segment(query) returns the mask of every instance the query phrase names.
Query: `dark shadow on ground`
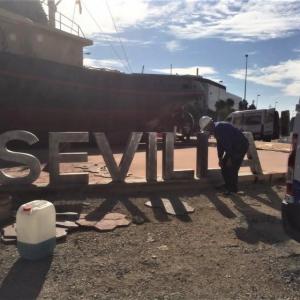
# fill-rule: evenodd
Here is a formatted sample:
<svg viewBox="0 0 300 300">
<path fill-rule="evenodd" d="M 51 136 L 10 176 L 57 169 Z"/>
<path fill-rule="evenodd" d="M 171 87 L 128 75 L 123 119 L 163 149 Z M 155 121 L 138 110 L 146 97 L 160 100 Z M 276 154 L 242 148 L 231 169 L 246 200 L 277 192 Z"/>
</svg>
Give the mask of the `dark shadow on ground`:
<svg viewBox="0 0 300 300">
<path fill-rule="evenodd" d="M 217 193 L 210 193 L 207 196 L 211 202 L 220 213 L 220 214 L 226 218 L 231 219 L 236 218 L 236 214 L 223 202 L 220 199 L 217 195 Z"/>
<path fill-rule="evenodd" d="M 0 288 L 0 299 L 10 300 L 23 299 L 30 300 L 37 299 L 43 286 L 47 274 L 50 268 L 52 260 L 52 257 L 37 261 L 31 261 L 20 259 L 16 261 L 3 281 Z"/>
<path fill-rule="evenodd" d="M 92 211 L 90 211 L 87 217 L 88 220 L 101 220 L 105 214 L 114 211 L 119 202 L 128 212 L 130 217 L 139 219 L 143 222 L 150 222 L 149 217 L 151 220 L 149 213 L 153 212 L 154 218 L 159 222 L 165 222 L 170 221 L 174 218 L 168 215 L 164 209 L 162 203 L 162 197 L 170 200 L 171 204 L 178 215 L 174 217 L 183 222 L 192 222 L 191 217 L 186 212 L 181 200 L 187 197 L 197 197 L 201 195 L 209 199 L 219 213 L 226 219 L 233 219 L 238 218 L 237 222 L 241 221 L 241 226 L 238 224 L 235 231 L 238 238 L 250 244 L 254 244 L 260 241 L 271 244 L 283 241 L 289 238 L 283 232 L 280 218 L 267 213 L 260 212 L 255 206 L 268 206 L 273 209 L 280 211 L 281 199 L 274 190 L 274 186 L 266 184 L 262 185 L 258 184 L 250 187 L 246 185 L 247 199 L 236 194 L 230 198 L 239 214 L 234 211 L 230 202 L 223 200 L 219 193 L 213 190 L 202 191 L 201 194 L 195 190 L 166 193 L 145 193 L 139 190 L 138 195 L 126 196 L 101 196 L 96 190 L 92 191 L 73 191 L 58 192 L 42 195 L 41 197 L 19 194 L 17 198 L 23 203 L 29 201 L 37 199 L 43 199 L 53 201 L 58 211 L 71 211 L 82 212 L 82 204 L 86 201 L 93 201 L 93 207 L 98 206 Z M 141 198 L 145 201 L 151 201 L 154 206 L 162 206 L 159 208 L 155 207 L 149 208 L 144 207 L 140 200 L 134 198 Z M 88 207 L 84 211 L 89 211 Z"/>
<path fill-rule="evenodd" d="M 178 195 L 172 194 L 165 198 L 169 199 L 172 206 L 176 214 L 174 217 L 175 217 L 181 221 L 184 222 L 191 222 L 192 220 L 188 214 L 183 204 Z"/>
<path fill-rule="evenodd" d="M 138 218 L 137 217 L 141 219 L 145 222 L 150 222 L 149 218 L 146 215 L 143 211 L 138 208 L 138 206 L 134 205 L 132 201 L 127 197 L 121 197 L 121 199 L 119 200 L 126 208 L 130 213 L 133 218 L 134 219 Z"/>
<path fill-rule="evenodd" d="M 288 239 L 286 235 L 283 230 L 280 218 L 261 212 L 255 209 L 250 205 L 246 203 L 237 195 L 231 195 L 231 199 L 235 205 L 235 207 L 245 218 L 240 218 L 241 222 L 241 226 L 235 229 L 236 236 L 241 240 L 250 244 L 256 244 L 259 242 L 263 242 L 269 244 L 273 244 L 282 242 Z"/>
<path fill-rule="evenodd" d="M 87 194 L 84 190 L 82 191 L 77 191 L 75 196 L 73 190 L 67 191 L 55 191 L 27 193 L 18 192 L 12 193 L 14 205 L 14 208 L 17 209 L 21 205 L 28 202 L 39 199 L 39 200 L 43 199 L 53 203 L 55 206 L 57 212 L 66 212 L 64 211 L 81 213 L 85 202 L 87 201 Z"/>
<path fill-rule="evenodd" d="M 170 219 L 165 211 L 162 207 L 163 207 L 163 203 L 161 197 L 157 195 L 150 195 L 149 198 L 152 204 L 152 207 L 153 213 L 156 219 L 160 222 L 165 222 L 170 221 Z"/>
<path fill-rule="evenodd" d="M 94 221 L 100 221 L 107 213 L 112 212 L 114 208 L 117 204 L 119 202 L 124 205 L 124 206 L 130 214 L 133 219 L 134 219 L 138 218 L 143 220 L 143 222 L 149 222 L 149 220 L 145 213 L 140 210 L 128 197 L 122 197 L 106 198 L 99 207 L 89 213 L 86 217 L 87 220 Z"/>
<path fill-rule="evenodd" d="M 247 195 L 267 206 L 279 211 L 281 210 L 281 205 L 282 199 L 278 196 L 277 192 L 276 194 L 271 186 L 267 184 L 264 184 L 264 189 L 263 194 L 267 194 L 269 195 L 267 199 L 258 195 L 256 188 L 247 190 Z M 262 184 L 261 182 L 261 184 L 259 183 L 261 186 Z M 262 194 L 261 190 L 260 193 L 261 194 Z"/>
<path fill-rule="evenodd" d="M 86 217 L 85 218 L 90 221 L 100 221 L 107 213 L 111 212 L 118 202 L 118 200 L 114 198 L 107 198 L 94 210 L 88 213 Z"/>
</svg>

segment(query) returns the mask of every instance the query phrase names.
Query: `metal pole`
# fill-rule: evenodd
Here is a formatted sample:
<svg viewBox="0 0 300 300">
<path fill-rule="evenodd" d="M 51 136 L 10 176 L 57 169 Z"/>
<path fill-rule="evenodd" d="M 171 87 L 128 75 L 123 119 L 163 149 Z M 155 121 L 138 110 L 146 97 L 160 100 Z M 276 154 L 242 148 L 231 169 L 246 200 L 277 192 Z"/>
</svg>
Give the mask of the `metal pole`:
<svg viewBox="0 0 300 300">
<path fill-rule="evenodd" d="M 247 73 L 248 59 L 248 54 L 245 54 L 246 62 L 245 72 L 245 76 L 244 91 L 244 100 L 246 100 L 246 96 L 247 82 Z"/>
<path fill-rule="evenodd" d="M 55 16 L 56 8 L 55 1 L 53 0 L 48 0 L 48 4 L 49 24 L 51 27 L 55 28 Z"/>
<path fill-rule="evenodd" d="M 258 108 L 258 97 L 262 96 L 259 94 L 257 94 L 256 104 L 256 108 Z"/>
</svg>

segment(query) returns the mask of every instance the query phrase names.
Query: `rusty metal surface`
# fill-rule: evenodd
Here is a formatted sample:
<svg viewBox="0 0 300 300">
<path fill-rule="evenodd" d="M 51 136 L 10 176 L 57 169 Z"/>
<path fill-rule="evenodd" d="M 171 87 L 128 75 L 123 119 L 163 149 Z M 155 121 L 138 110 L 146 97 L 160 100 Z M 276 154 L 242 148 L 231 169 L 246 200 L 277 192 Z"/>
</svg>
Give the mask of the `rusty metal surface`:
<svg viewBox="0 0 300 300">
<path fill-rule="evenodd" d="M 143 133 L 141 132 L 132 132 L 129 138 L 123 155 L 120 162 L 119 167 L 117 164 L 113 155 L 111 148 L 107 139 L 105 133 L 94 133 L 95 138 L 104 160 L 106 164 L 106 166 L 110 173 L 113 181 L 124 182 L 135 153 L 141 140 Z"/>
<path fill-rule="evenodd" d="M 156 181 L 157 179 L 157 133 L 155 132 L 150 132 L 148 133 L 147 134 L 146 153 L 146 180 L 149 181 Z"/>
<path fill-rule="evenodd" d="M 198 133 L 197 136 L 197 152 L 196 157 L 197 155 L 196 162 L 196 175 L 198 178 L 202 178 L 207 177 L 208 169 L 208 141 L 209 135 L 206 133 Z"/>
<path fill-rule="evenodd" d="M 243 132 L 249 143 L 249 147 L 248 150 L 247 155 L 250 165 L 251 172 L 254 174 L 260 175 L 264 173 L 263 172 L 258 154 L 255 144 L 254 138 L 252 133 L 250 132 Z"/>
<path fill-rule="evenodd" d="M 194 170 L 174 170 L 174 148 L 175 136 L 174 132 L 167 132 L 163 134 L 163 143 L 162 164 L 163 164 L 162 169 L 162 176 L 164 180 L 169 181 L 167 180 L 186 179 L 193 179 L 194 177 Z"/>
<path fill-rule="evenodd" d="M 13 177 L 0 171 L 0 184 L 4 185 L 15 184 L 20 184 L 18 185 L 26 184 L 30 184 L 36 180 L 39 176 L 41 172 L 41 166 L 39 160 L 31 154 L 11 151 L 7 149 L 7 142 L 15 140 L 20 140 L 32 145 L 39 141 L 37 137 L 33 134 L 26 131 L 17 130 L 13 131 L 6 132 L 0 135 L 0 159 L 7 161 L 12 161 L 24 165 L 28 166 L 29 170 L 29 174 L 23 177 Z"/>
<path fill-rule="evenodd" d="M 60 153 L 60 143 L 80 143 L 89 141 L 89 132 L 49 132 L 49 168 L 50 184 L 75 183 L 79 183 L 88 184 L 89 180 L 89 173 L 85 172 L 78 173 L 74 173 L 60 174 L 59 169 L 59 163 L 64 162 L 88 162 L 88 156 L 87 152 L 75 153 Z"/>
<path fill-rule="evenodd" d="M 151 74 L 127 74 L 80 68 L 57 64 L 52 62 L 4 53 L 0 53 L 0 80 L 1 84 L 0 95 L 0 127 L 2 132 L 16 128 L 20 128 L 34 132 L 39 138 L 42 133 L 53 131 L 89 131 L 110 133 L 114 132 L 153 131 L 170 131 L 175 123 L 173 116 L 183 105 L 195 100 L 205 102 L 205 84 L 200 77 L 174 76 Z"/>
</svg>

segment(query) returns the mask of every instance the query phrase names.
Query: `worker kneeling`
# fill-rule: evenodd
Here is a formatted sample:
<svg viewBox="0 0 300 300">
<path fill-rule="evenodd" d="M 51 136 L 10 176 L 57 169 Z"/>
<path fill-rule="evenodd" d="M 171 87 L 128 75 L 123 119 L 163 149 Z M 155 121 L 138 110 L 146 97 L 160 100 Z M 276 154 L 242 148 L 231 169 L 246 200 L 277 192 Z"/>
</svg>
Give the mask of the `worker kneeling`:
<svg viewBox="0 0 300 300">
<path fill-rule="evenodd" d="M 204 116 L 200 119 L 199 123 L 201 131 L 206 131 L 215 136 L 217 143 L 217 149 L 219 161 L 219 166 L 221 167 L 222 173 L 225 183 L 226 195 L 229 195 L 238 191 L 238 173 L 244 158 L 244 157 L 248 150 L 249 144 L 247 139 L 241 131 L 229 123 L 225 122 L 220 122 L 214 123 L 211 117 Z"/>
</svg>

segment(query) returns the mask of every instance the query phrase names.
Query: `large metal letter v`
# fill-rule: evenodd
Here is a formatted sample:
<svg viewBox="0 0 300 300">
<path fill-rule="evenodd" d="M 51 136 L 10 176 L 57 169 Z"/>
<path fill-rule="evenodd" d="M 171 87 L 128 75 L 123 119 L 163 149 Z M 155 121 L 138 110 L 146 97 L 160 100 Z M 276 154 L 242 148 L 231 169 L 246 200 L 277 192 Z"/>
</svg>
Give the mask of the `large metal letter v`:
<svg viewBox="0 0 300 300">
<path fill-rule="evenodd" d="M 132 132 L 128 140 L 126 147 L 121 160 L 119 166 L 117 164 L 115 160 L 110 146 L 105 133 L 94 133 L 95 138 L 99 149 L 102 155 L 113 181 L 124 182 L 135 153 L 141 140 L 143 133 L 141 132 Z"/>
</svg>

